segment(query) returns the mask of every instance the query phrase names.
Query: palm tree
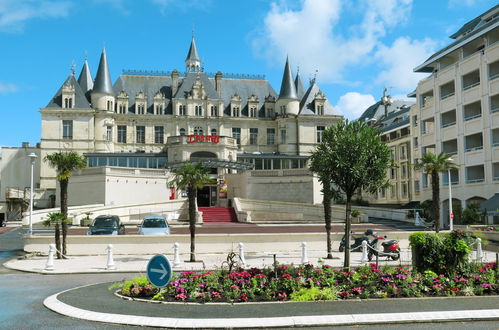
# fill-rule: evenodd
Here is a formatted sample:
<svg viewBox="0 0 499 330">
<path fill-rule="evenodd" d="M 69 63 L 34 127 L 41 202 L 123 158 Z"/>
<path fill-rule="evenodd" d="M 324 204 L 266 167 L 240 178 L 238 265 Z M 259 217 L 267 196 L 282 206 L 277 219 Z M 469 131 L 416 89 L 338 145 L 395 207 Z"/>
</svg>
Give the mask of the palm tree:
<svg viewBox="0 0 499 330">
<path fill-rule="evenodd" d="M 196 203 L 197 189 L 202 188 L 207 183 L 211 181 L 208 173 L 208 169 L 204 167 L 199 163 L 194 166 L 191 163 L 187 162 L 183 165 L 173 170 L 173 178 L 168 184 L 173 185 L 179 189 L 187 189 L 189 215 L 190 245 L 190 262 L 196 262 L 195 253 L 195 234 L 196 212 Z"/>
<path fill-rule="evenodd" d="M 64 217 L 60 214 L 62 213 L 52 212 L 53 213 L 48 213 L 47 218 L 43 223 L 46 226 L 54 225 L 55 231 L 55 237 L 56 253 L 57 259 L 61 259 L 61 254 L 60 229 L 60 225 L 63 221 Z"/>
<path fill-rule="evenodd" d="M 67 203 L 68 197 L 68 183 L 73 171 L 86 167 L 86 161 L 84 157 L 73 151 L 68 152 L 58 152 L 47 155 L 44 157 L 44 161 L 48 162 L 51 167 L 56 169 L 57 175 L 56 177 L 59 182 L 60 188 L 60 206 L 61 214 L 63 219 L 62 224 L 62 254 L 66 256 L 66 243 L 67 229 L 68 207 Z"/>
<path fill-rule="evenodd" d="M 413 167 L 417 170 L 423 170 L 423 172 L 431 176 L 432 192 L 432 207 L 435 230 L 438 234 L 440 227 L 440 198 L 439 173 L 446 172 L 450 169 L 457 168 L 457 164 L 453 163 L 450 159 L 450 155 L 443 152 L 437 155 L 429 152 L 422 155 L 421 159 L 416 161 Z M 449 186 L 451 183 L 449 177 Z M 450 204 L 453 201 L 449 201 Z"/>
</svg>

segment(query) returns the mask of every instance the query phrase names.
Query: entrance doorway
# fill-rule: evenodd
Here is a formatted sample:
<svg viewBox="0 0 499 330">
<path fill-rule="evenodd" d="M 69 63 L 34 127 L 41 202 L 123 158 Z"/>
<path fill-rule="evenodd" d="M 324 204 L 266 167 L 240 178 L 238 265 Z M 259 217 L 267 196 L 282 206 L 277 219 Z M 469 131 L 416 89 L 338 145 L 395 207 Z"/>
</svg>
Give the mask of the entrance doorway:
<svg viewBox="0 0 499 330">
<path fill-rule="evenodd" d="M 199 207 L 206 207 L 215 206 L 217 202 L 217 186 L 215 185 L 207 185 L 200 189 L 198 189 L 197 196 L 197 203 Z"/>
</svg>

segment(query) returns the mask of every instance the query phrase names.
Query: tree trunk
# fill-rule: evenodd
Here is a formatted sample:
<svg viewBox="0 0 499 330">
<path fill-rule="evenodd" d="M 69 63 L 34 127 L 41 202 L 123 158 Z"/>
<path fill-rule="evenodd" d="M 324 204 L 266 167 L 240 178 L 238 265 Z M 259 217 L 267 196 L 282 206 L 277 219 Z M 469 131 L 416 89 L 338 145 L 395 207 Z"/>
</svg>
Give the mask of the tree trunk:
<svg viewBox="0 0 499 330">
<path fill-rule="evenodd" d="M 189 187 L 188 190 L 188 197 L 189 219 L 190 241 L 190 262 L 194 262 L 196 261 L 195 254 L 195 233 L 196 213 L 196 209 L 195 200 L 197 191 L 196 187 Z"/>
<path fill-rule="evenodd" d="M 57 259 L 61 259 L 62 257 L 60 252 L 61 250 L 61 246 L 60 233 L 59 224 L 57 221 L 55 224 L 55 237 L 56 253 Z"/>
<path fill-rule="evenodd" d="M 350 241 L 351 221 L 350 217 L 351 211 L 351 196 L 347 195 L 346 202 L 346 209 L 345 230 L 345 240 L 344 261 L 344 268 L 347 272 L 350 268 Z"/>
<path fill-rule="evenodd" d="M 327 259 L 333 259 L 332 253 L 331 234 L 331 200 L 329 192 L 330 186 L 328 183 L 323 183 L 323 201 L 325 221 L 325 226 L 327 237 Z"/>
<path fill-rule="evenodd" d="M 67 239 L 66 241 L 67 233 L 67 221 L 68 215 L 67 196 L 68 184 L 68 180 L 62 180 L 58 183 L 60 183 L 60 190 L 61 206 L 62 222 L 61 227 L 62 225 L 62 251 L 63 257 L 64 259 L 66 254 L 67 256 Z"/>
<path fill-rule="evenodd" d="M 439 179 L 438 172 L 433 170 L 431 174 L 432 178 L 432 193 L 433 205 L 432 203 L 433 209 L 433 216 L 434 220 L 435 232 L 438 233 L 440 228 L 440 210 L 439 189 Z"/>
</svg>

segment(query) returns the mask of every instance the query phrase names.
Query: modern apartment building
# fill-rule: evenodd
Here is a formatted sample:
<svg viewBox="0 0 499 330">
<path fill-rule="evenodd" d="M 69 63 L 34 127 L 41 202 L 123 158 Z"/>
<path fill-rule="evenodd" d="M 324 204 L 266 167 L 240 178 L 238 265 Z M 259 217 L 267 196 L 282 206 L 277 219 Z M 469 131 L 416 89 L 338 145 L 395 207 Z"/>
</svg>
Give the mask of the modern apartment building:
<svg viewBox="0 0 499 330">
<path fill-rule="evenodd" d="M 441 183 L 442 217 L 444 226 L 449 223 L 449 188 L 451 188 L 453 208 L 460 207 L 464 209 L 472 202 L 482 203 L 494 197 L 499 191 L 499 5 L 463 25 L 452 37 L 452 43 L 440 50 L 414 69 L 415 72 L 431 73 L 428 77 L 420 81 L 415 92 L 416 104 L 411 110 L 412 144 L 413 157 L 418 160 L 424 152 L 438 153 L 443 152 L 451 155 L 454 162 L 458 164 L 458 169 L 450 171 L 450 181 L 447 173 L 441 174 Z M 420 188 L 419 200 L 423 201 L 431 199 L 431 184 L 427 175 L 420 173 L 415 173 L 415 181 Z M 489 222 L 499 223 L 499 206 L 489 206 Z"/>
</svg>

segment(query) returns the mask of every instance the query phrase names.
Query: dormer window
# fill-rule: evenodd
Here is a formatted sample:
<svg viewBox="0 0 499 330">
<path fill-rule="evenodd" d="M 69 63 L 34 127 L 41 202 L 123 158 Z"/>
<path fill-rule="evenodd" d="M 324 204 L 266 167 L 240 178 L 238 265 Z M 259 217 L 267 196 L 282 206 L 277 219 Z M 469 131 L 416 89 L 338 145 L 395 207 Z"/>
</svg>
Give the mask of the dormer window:
<svg viewBox="0 0 499 330">
<path fill-rule="evenodd" d="M 145 114 L 145 105 L 141 103 L 137 104 L 136 105 L 136 113 L 139 114 Z"/>
<path fill-rule="evenodd" d="M 257 111 L 256 107 L 251 107 L 250 110 L 250 117 L 257 117 Z"/>
<path fill-rule="evenodd" d="M 113 107 L 113 101 L 109 100 L 107 102 L 107 109 L 108 111 L 112 111 L 114 110 Z"/>
<path fill-rule="evenodd" d="M 272 118 L 275 116 L 275 113 L 273 108 L 268 108 L 267 111 L 267 117 Z"/>
<path fill-rule="evenodd" d="M 164 108 L 163 110 L 163 105 L 161 104 L 157 105 L 156 105 L 155 109 L 155 113 L 158 115 L 162 115 L 164 114 L 163 112 Z"/>
<path fill-rule="evenodd" d="M 135 113 L 138 114 L 142 114 L 142 115 L 146 113 L 146 109 L 147 107 L 146 102 L 146 98 L 144 92 L 140 91 L 142 92 L 137 93 L 135 101 L 136 109 Z"/>
<path fill-rule="evenodd" d="M 218 115 L 218 108 L 215 104 L 214 106 L 211 106 L 211 116 L 213 117 L 217 117 Z"/>
<path fill-rule="evenodd" d="M 122 114 L 126 114 L 128 111 L 128 96 L 126 92 L 122 90 L 117 96 L 117 105 L 116 109 L 117 113 Z"/>
<path fill-rule="evenodd" d="M 163 93 L 159 92 L 155 94 L 154 99 L 154 103 L 153 107 L 154 109 L 154 113 L 157 115 L 162 115 L 164 114 L 165 104 L 165 97 Z"/>
<path fill-rule="evenodd" d="M 317 115 L 324 115 L 324 106 L 322 105 L 317 105 L 316 107 L 316 111 Z"/>
<path fill-rule="evenodd" d="M 62 90 L 62 105 L 60 105 L 64 108 L 74 108 L 75 93 L 75 89 L 73 85 L 68 81 L 63 85 Z"/>
<path fill-rule="evenodd" d="M 240 108 L 238 107 L 233 107 L 232 110 L 232 116 L 235 117 L 240 117 Z"/>
</svg>

